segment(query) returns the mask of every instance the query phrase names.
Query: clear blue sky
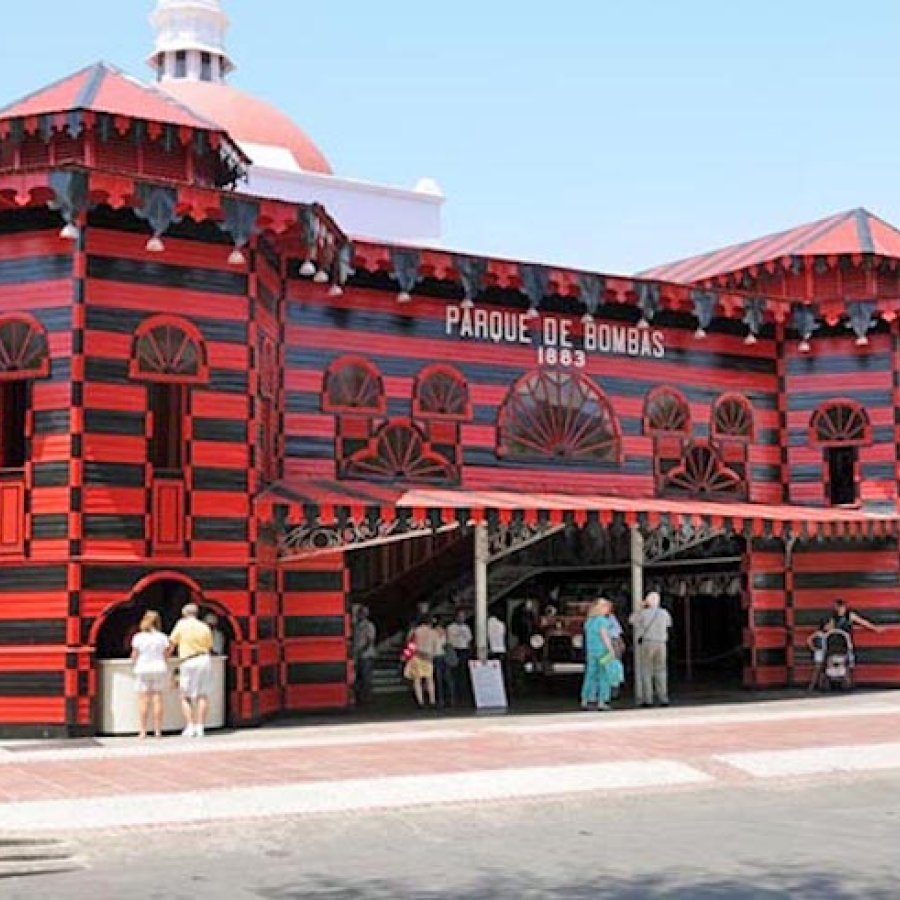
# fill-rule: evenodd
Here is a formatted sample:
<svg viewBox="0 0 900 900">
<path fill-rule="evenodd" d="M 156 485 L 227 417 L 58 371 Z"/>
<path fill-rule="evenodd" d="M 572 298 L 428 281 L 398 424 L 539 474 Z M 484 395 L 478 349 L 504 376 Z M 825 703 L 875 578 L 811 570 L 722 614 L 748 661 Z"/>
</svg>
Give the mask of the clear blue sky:
<svg viewBox="0 0 900 900">
<path fill-rule="evenodd" d="M 635 269 L 799 223 L 848 207 L 864 206 L 900 224 L 900 83 L 900 5 L 894 0 L 755 0 L 751 3 L 704 0 L 559 0 L 553 2 L 498 0 L 225 0 L 232 22 L 230 49 L 239 67 L 234 83 L 281 106 L 317 140 L 338 173 L 411 186 L 421 175 L 436 177 L 447 193 L 446 238 L 454 246 L 617 272 Z M 43 0 L 5 5 L 0 91 L 5 102 L 100 57 L 142 76 L 151 36 L 147 18 L 154 0 Z"/>
</svg>

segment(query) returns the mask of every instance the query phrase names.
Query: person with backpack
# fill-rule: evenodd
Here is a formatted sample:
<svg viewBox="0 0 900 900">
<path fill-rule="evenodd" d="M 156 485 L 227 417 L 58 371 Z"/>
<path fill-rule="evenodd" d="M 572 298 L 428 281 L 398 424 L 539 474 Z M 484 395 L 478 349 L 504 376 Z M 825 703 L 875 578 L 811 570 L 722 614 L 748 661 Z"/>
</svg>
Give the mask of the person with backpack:
<svg viewBox="0 0 900 900">
<path fill-rule="evenodd" d="M 642 609 L 632 614 L 630 621 L 633 627 L 638 653 L 640 682 L 637 694 L 641 706 L 648 707 L 653 706 L 654 696 L 661 706 L 669 706 L 667 670 L 667 644 L 670 630 L 673 624 L 670 613 L 661 606 L 661 598 L 659 592 L 651 591 L 645 596 Z"/>
</svg>

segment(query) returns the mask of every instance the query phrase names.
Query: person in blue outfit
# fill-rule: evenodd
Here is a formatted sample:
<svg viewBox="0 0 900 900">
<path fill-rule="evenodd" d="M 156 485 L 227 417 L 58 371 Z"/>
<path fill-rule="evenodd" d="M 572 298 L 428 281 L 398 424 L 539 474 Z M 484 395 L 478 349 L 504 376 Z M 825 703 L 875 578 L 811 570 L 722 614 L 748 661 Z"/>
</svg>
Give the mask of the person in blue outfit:
<svg viewBox="0 0 900 900">
<path fill-rule="evenodd" d="M 617 658 L 611 633 L 613 605 L 611 601 L 605 598 L 600 598 L 592 605 L 584 626 L 585 671 L 581 694 L 581 705 L 583 709 L 590 709 L 595 703 L 598 710 L 605 711 L 610 709 L 609 703 L 613 689 L 623 682 L 622 664 Z"/>
</svg>

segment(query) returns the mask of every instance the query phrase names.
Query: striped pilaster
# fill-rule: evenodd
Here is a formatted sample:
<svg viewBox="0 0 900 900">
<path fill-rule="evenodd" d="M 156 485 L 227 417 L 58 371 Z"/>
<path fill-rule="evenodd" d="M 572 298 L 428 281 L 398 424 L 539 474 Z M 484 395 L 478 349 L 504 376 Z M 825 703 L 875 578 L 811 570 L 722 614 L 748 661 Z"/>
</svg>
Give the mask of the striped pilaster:
<svg viewBox="0 0 900 900">
<path fill-rule="evenodd" d="M 777 422 L 779 440 L 781 497 L 781 501 L 786 503 L 790 501 L 790 480 L 789 428 L 788 419 L 786 326 L 782 323 L 775 323 L 775 351 Z"/>
<path fill-rule="evenodd" d="M 66 727 L 71 732 L 80 728 L 88 729 L 92 724 L 93 668 L 82 634 L 81 581 L 84 529 L 84 507 L 85 359 L 87 244 L 87 225 L 83 222 L 73 253 L 73 294 L 71 328 L 71 381 L 70 446 L 68 530 L 69 544 L 67 583 L 68 599 L 66 634 L 67 651 L 64 688 L 66 700 Z"/>
<path fill-rule="evenodd" d="M 249 363 L 247 448 L 248 460 L 249 494 L 252 499 L 259 493 L 262 482 L 261 474 L 263 463 L 260 452 L 261 409 L 260 394 L 260 330 L 258 321 L 259 311 L 259 288 L 257 267 L 258 247 L 258 238 L 254 237 L 245 252 L 247 260 L 248 340 Z M 249 677 L 251 719 L 256 720 L 261 717 L 261 669 L 259 619 L 259 587 L 258 522 L 256 516 L 250 516 L 247 537 L 251 563 L 248 574 L 248 632 L 247 637 L 251 650 Z"/>
</svg>

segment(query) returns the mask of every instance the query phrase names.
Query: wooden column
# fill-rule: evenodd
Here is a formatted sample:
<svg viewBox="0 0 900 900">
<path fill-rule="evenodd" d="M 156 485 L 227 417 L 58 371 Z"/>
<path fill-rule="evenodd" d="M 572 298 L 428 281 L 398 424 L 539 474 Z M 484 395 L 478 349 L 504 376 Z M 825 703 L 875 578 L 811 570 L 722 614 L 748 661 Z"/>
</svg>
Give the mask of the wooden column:
<svg viewBox="0 0 900 900">
<path fill-rule="evenodd" d="M 488 527 L 486 523 L 481 523 L 475 526 L 474 556 L 475 578 L 475 637 L 477 657 L 480 661 L 485 661 L 488 656 L 488 639 L 487 632 L 488 610 L 488 580 L 489 540 Z"/>
<path fill-rule="evenodd" d="M 632 613 L 636 614 L 641 610 L 644 592 L 644 538 L 637 524 L 631 526 L 631 579 Z M 643 700 L 641 688 L 641 667 L 639 649 L 636 640 L 633 644 L 634 674 L 634 699 L 636 704 L 642 704 Z"/>
</svg>

